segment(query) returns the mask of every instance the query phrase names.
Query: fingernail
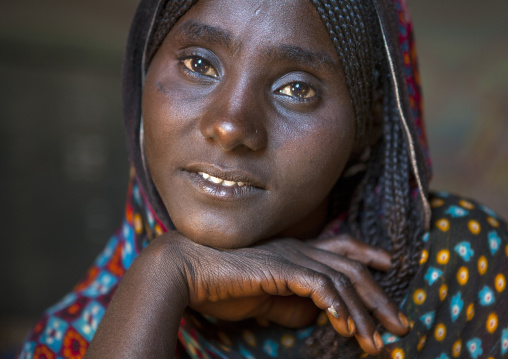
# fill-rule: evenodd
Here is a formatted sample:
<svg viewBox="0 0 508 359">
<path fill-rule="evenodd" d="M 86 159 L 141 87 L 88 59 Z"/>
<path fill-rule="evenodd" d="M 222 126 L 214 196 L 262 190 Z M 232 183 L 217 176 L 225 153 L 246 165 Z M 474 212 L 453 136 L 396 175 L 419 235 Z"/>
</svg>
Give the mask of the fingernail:
<svg viewBox="0 0 508 359">
<path fill-rule="evenodd" d="M 328 310 L 334 318 L 338 319 L 339 317 L 339 316 L 333 305 L 329 307 Z"/>
<path fill-rule="evenodd" d="M 375 344 L 378 349 L 382 349 L 384 346 L 384 344 L 380 334 L 376 331 L 373 336 L 373 339 Z"/>
<path fill-rule="evenodd" d="M 401 312 L 399 312 L 398 316 L 401 324 L 404 328 L 408 328 L 409 326 L 409 322 L 406 316 Z"/>
<path fill-rule="evenodd" d="M 349 332 L 351 335 L 355 334 L 356 330 L 356 328 L 354 322 L 350 316 L 349 316 L 347 321 Z"/>
</svg>

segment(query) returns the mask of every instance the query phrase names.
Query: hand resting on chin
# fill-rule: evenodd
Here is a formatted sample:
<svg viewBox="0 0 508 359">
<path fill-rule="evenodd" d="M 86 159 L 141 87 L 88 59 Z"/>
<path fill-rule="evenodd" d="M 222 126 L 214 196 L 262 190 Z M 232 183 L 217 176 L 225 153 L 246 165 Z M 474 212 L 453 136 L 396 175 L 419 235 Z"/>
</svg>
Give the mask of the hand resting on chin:
<svg viewBox="0 0 508 359">
<path fill-rule="evenodd" d="M 406 318 L 398 310 L 395 304 L 382 290 L 372 277 L 367 266 L 380 270 L 388 270 L 391 256 L 385 251 L 371 247 L 346 235 L 307 241 L 292 239 L 274 239 L 246 248 L 222 250 L 197 244 L 175 231 L 159 236 L 144 250 L 128 271 L 119 287 L 87 353 L 85 358 L 128 357 L 140 357 L 163 358 L 173 351 L 176 343 L 179 322 L 184 309 L 188 306 L 201 313 L 232 321 L 255 317 L 266 319 L 288 327 L 301 327 L 312 323 L 320 310 L 324 310 L 336 331 L 343 336 L 355 336 L 364 351 L 373 355 L 378 354 L 384 345 L 369 312 L 373 314 L 386 329 L 397 335 L 405 335 L 409 329 Z"/>
</svg>

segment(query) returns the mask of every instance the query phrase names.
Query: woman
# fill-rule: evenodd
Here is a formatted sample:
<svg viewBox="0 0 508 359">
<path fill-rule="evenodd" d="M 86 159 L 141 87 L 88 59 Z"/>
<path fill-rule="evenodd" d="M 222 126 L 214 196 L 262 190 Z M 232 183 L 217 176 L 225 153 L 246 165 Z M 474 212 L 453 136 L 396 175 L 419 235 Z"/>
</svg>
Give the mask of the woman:
<svg viewBox="0 0 508 359">
<path fill-rule="evenodd" d="M 505 300 L 506 224 L 482 206 L 447 195 L 428 197 L 429 172 L 419 114 L 419 99 L 410 34 L 403 2 L 378 1 L 321 3 L 305 0 L 278 2 L 202 0 L 162 2 L 142 1 L 131 30 L 124 71 L 124 111 L 133 172 L 124 226 L 99 258 L 85 281 L 45 316 L 30 335 L 20 357 L 82 356 L 94 336 L 86 357 L 168 357 L 177 349 L 177 357 L 353 357 L 363 353 L 385 357 L 503 356 L 508 346 Z M 134 261 L 146 241 L 151 242 Z M 122 281 L 108 306 L 121 277 Z M 362 241 L 351 239 L 351 232 Z"/>
</svg>

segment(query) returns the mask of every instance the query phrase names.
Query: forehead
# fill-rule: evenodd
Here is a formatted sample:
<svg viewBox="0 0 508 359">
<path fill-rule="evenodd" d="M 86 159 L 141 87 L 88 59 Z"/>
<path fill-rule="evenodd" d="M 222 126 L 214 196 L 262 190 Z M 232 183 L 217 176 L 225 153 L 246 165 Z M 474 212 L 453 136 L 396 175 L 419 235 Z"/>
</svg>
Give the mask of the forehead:
<svg viewBox="0 0 508 359">
<path fill-rule="evenodd" d="M 234 0 L 200 0 L 180 19 L 172 31 L 173 35 L 184 32 L 187 36 L 191 35 L 203 35 L 204 26 L 192 28 L 189 24 L 196 24 L 205 25 L 212 31 L 205 31 L 210 35 L 216 35 L 215 39 L 219 38 L 238 50 L 246 43 L 255 43 L 267 46 L 274 45 L 278 46 L 282 44 L 289 47 L 297 47 L 309 49 L 315 52 L 327 53 L 335 57 L 336 53 L 327 31 L 324 26 L 314 7 L 309 0 Z"/>
</svg>

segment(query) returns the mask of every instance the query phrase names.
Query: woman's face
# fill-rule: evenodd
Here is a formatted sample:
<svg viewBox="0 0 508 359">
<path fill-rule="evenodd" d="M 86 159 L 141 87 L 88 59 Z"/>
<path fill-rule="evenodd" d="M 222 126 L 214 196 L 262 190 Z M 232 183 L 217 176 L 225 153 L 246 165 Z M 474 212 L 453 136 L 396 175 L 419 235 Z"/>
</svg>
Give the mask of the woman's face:
<svg viewBox="0 0 508 359">
<path fill-rule="evenodd" d="M 169 33 L 150 64 L 144 86 L 142 103 L 145 155 L 152 179 L 177 229 L 192 240 L 210 246 L 224 248 L 245 247 L 259 240 L 278 235 L 310 232 L 323 224 L 327 197 L 340 175 L 351 153 L 355 136 L 354 113 L 338 57 L 323 25 L 309 0 L 266 1 L 254 0 L 200 0 L 177 23 Z"/>
</svg>

